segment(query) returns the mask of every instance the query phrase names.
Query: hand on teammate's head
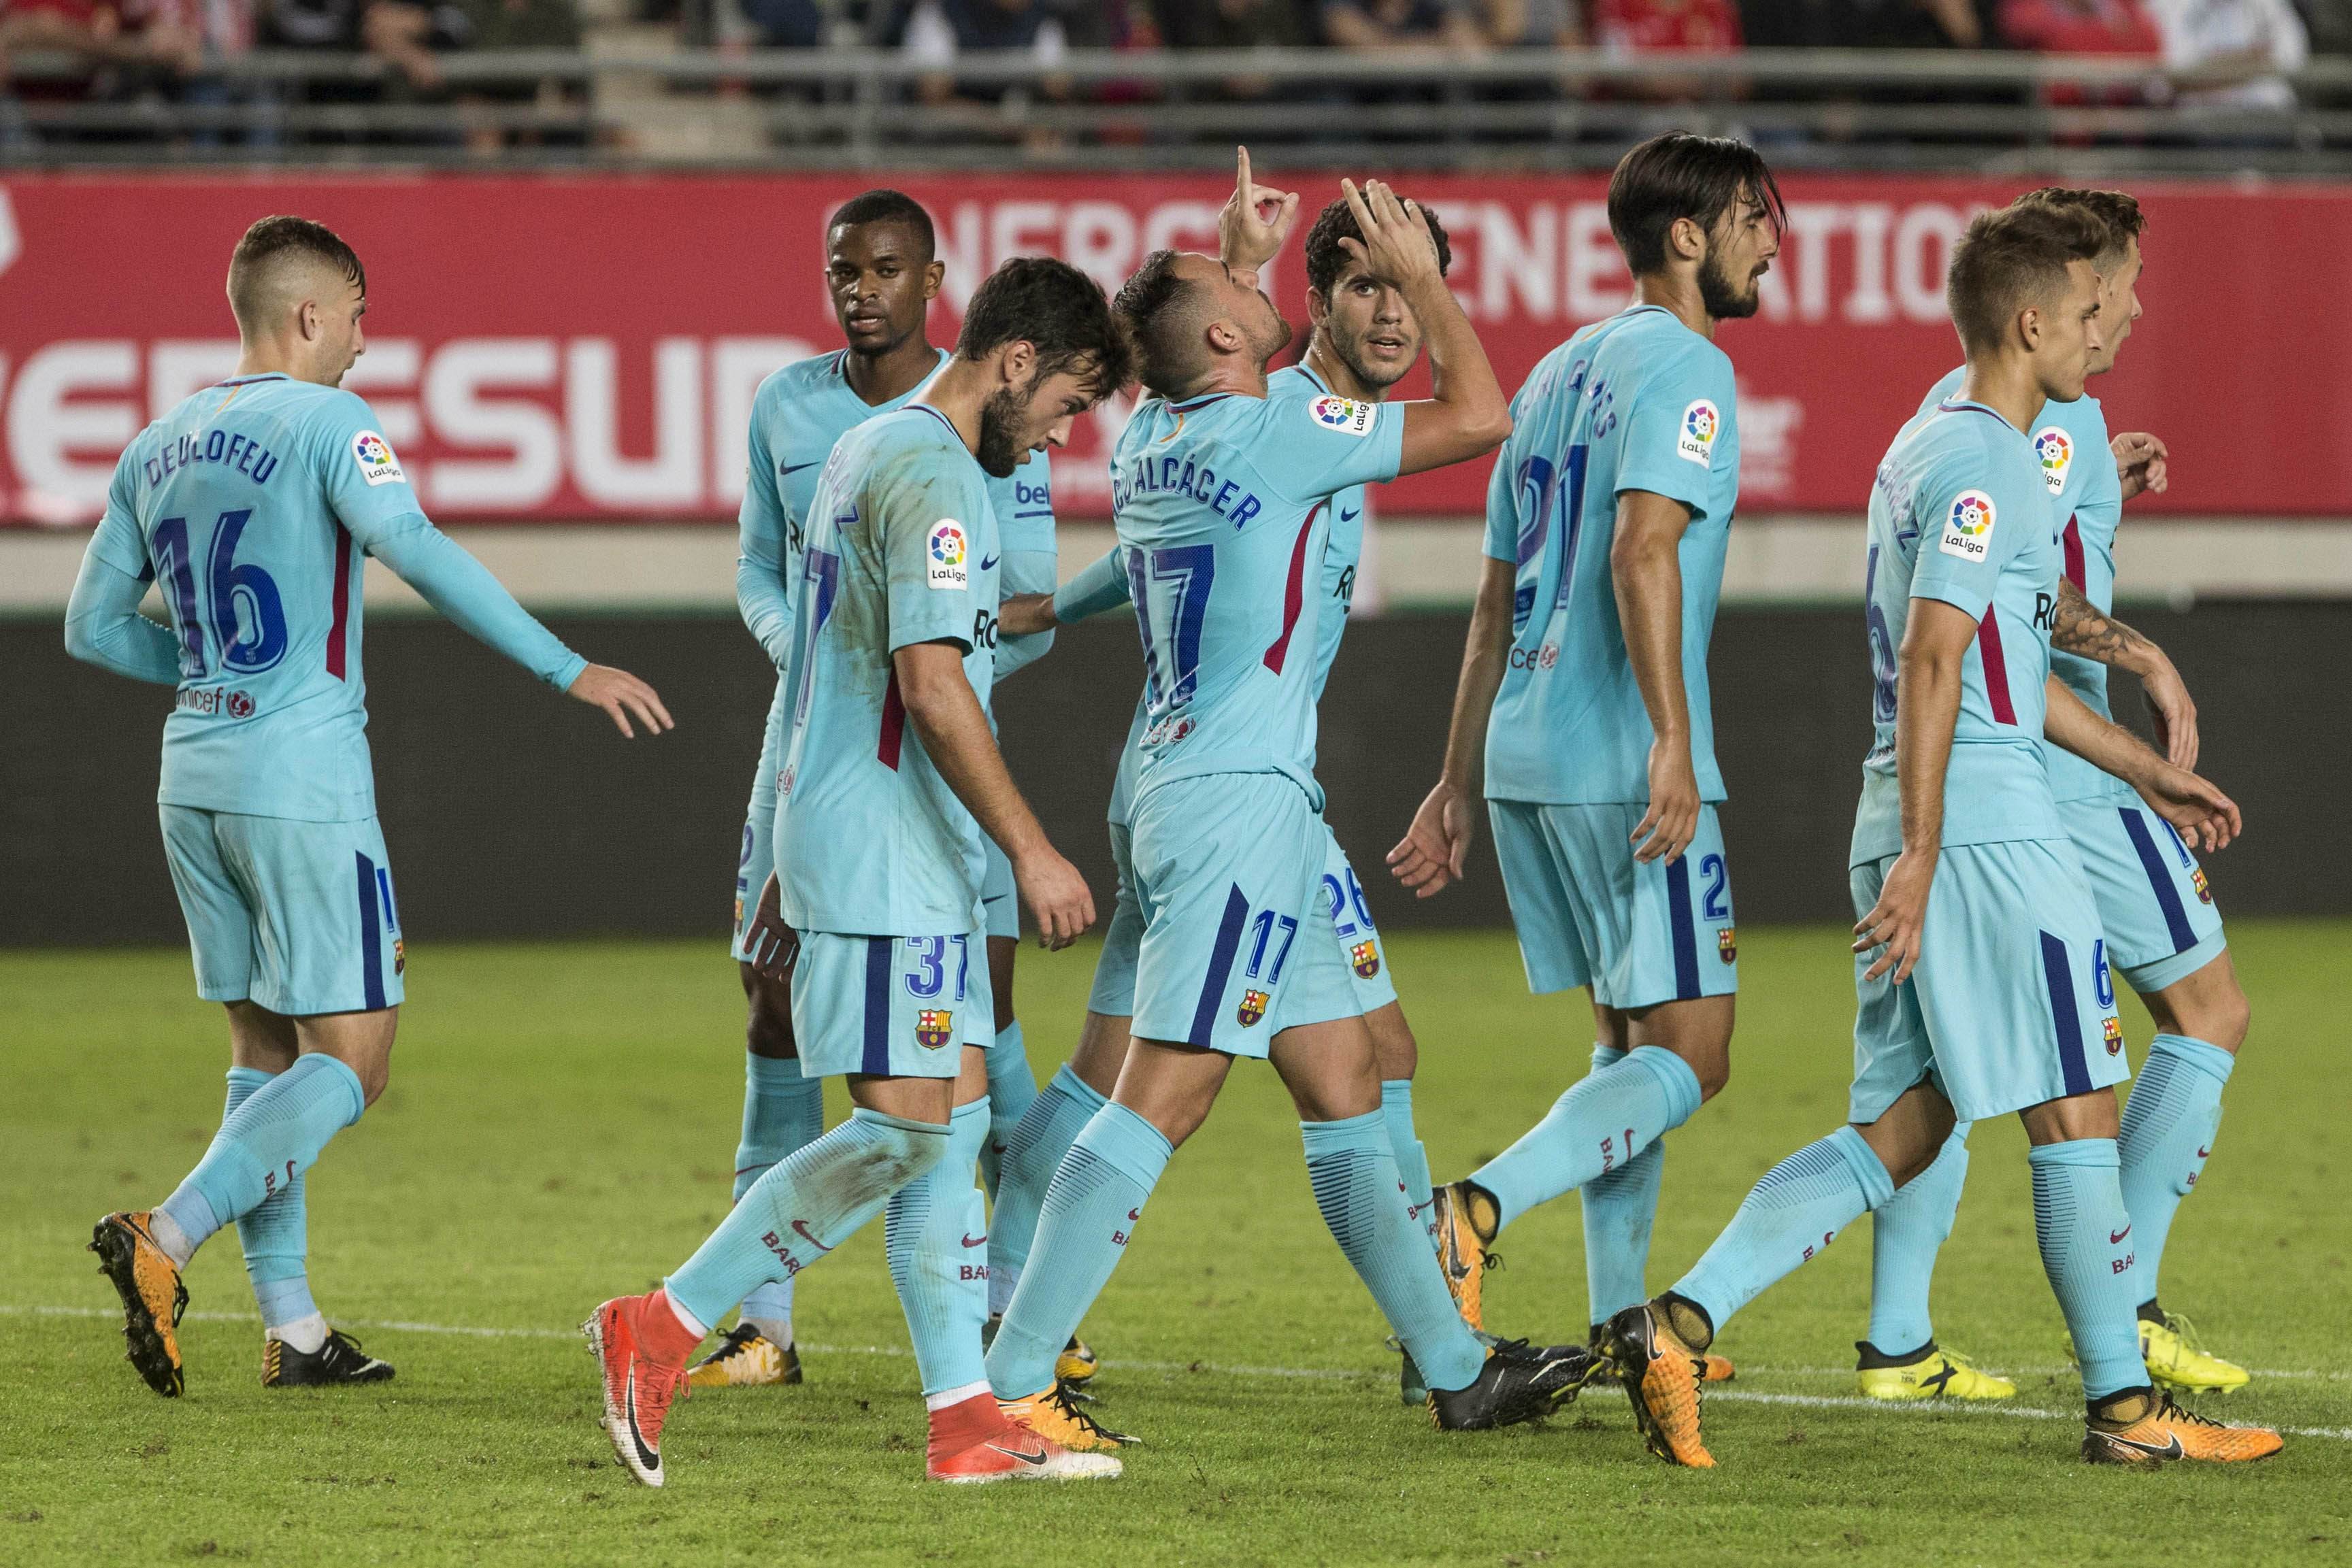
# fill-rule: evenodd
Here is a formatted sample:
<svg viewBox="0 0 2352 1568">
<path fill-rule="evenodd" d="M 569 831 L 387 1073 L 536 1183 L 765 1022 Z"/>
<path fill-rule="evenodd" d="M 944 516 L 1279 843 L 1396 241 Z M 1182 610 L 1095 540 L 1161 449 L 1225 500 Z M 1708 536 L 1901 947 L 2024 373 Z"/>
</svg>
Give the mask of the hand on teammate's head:
<svg viewBox="0 0 2352 1568">
<path fill-rule="evenodd" d="M 1417 204 L 1398 198 L 1387 183 L 1373 179 L 1359 189 L 1352 181 L 1343 180 L 1340 185 L 1363 238 L 1340 237 L 1339 243 L 1366 271 L 1402 288 L 1424 280 L 1442 277 L 1435 246 Z"/>
</svg>

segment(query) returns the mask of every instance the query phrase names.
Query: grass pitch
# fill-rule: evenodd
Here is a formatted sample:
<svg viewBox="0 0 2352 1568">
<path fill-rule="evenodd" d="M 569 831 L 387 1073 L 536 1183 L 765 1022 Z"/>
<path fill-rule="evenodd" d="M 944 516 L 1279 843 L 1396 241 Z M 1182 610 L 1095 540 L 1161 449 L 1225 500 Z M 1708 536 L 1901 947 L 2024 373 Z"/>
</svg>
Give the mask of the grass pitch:
<svg viewBox="0 0 2352 1568">
<path fill-rule="evenodd" d="M 392 1090 L 310 1176 L 311 1271 L 320 1304 L 401 1369 L 393 1385 L 327 1394 L 258 1386 L 258 1334 L 233 1235 L 211 1244 L 191 1270 L 187 1398 L 159 1401 L 124 1364 L 111 1294 L 82 1247 L 99 1213 L 157 1201 L 200 1155 L 219 1116 L 225 1031 L 176 953 L 0 954 L 0 1563 L 1531 1563 L 2318 1561 L 2352 1559 L 2352 1374 L 2333 1357 L 2347 1328 L 2339 1011 L 2345 925 L 2235 923 L 2231 936 L 2257 1017 L 2210 1171 L 2173 1232 L 2162 1293 L 2258 1377 L 2217 1409 L 2298 1430 L 2280 1459 L 2235 1471 L 2095 1472 L 2076 1461 L 2078 1393 L 2035 1257 L 2021 1134 L 2012 1121 L 1977 1131 L 1968 1197 L 1937 1280 L 1938 1333 L 2021 1384 L 2010 1406 L 1896 1411 L 1852 1400 L 1851 1343 L 1864 1333 L 1869 1252 L 1864 1227 L 1741 1314 L 1717 1342 L 1741 1375 L 1707 1402 L 1716 1473 L 1675 1472 L 1643 1455 L 1618 1394 L 1597 1391 L 1546 1428 L 1441 1436 L 1398 1403 L 1381 1323 L 1316 1218 L 1287 1098 L 1263 1067 L 1238 1070 L 1214 1117 L 1176 1160 L 1086 1333 L 1105 1354 L 1104 1415 L 1148 1439 L 1118 1483 L 966 1490 L 922 1482 L 923 1415 L 876 1226 L 802 1281 L 798 1321 L 808 1385 L 696 1396 L 672 1419 L 664 1492 L 635 1488 L 608 1457 L 577 1322 L 602 1296 L 645 1288 L 696 1246 L 725 1208 L 740 1101 L 741 1000 L 719 944 L 417 948 Z M 1671 1139 L 1650 1281 L 1662 1288 L 1695 1258 L 1770 1163 L 1838 1124 L 1850 1058 L 1851 972 L 1837 932 L 1745 931 L 1745 991 L 1732 1087 Z M 1402 935 L 1391 946 L 1423 1051 L 1419 1120 L 1441 1180 L 1504 1145 L 1584 1068 L 1590 1032 L 1580 1002 L 1527 996 L 1507 936 Z M 1564 1200 L 1513 1227 L 1487 1290 L 1490 1322 L 1511 1333 L 1581 1338 L 1585 1313 L 1577 1204 Z M 1091 953 L 1022 956 L 1021 1008 L 1041 1078 L 1076 1035 Z M 2135 1057 L 2150 1030 L 2126 1003 Z"/>
</svg>

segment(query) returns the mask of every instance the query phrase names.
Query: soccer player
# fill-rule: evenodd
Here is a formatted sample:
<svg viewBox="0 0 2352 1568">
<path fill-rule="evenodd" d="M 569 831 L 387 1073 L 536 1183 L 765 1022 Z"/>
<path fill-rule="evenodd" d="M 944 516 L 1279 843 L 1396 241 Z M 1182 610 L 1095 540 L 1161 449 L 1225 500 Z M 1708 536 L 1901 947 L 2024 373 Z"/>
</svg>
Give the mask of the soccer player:
<svg viewBox="0 0 2352 1568">
<path fill-rule="evenodd" d="M 557 689 L 605 710 L 625 736 L 672 727 L 655 691 L 629 674 L 587 663 L 522 611 L 486 570 L 434 528 L 366 402 L 338 385 L 365 347 L 366 278 L 359 256 L 327 227 L 298 217 L 273 215 L 249 227 L 231 256 L 226 289 L 241 341 L 236 375 L 188 397 L 136 437 L 122 455 L 67 610 L 68 651 L 122 675 L 179 688 L 163 736 L 158 805 L 168 864 L 188 927 L 199 995 L 226 1005 L 232 1047 L 225 1121 L 200 1163 L 159 1207 L 101 1218 L 89 1244 L 121 1297 L 130 1361 L 156 1393 L 176 1397 L 185 1386 L 175 1328 L 185 1304 L 184 1267 L 207 1237 L 236 1222 L 265 1328 L 262 1382 L 270 1386 L 380 1382 L 394 1371 L 325 1322 L 308 1288 L 304 1175 L 336 1132 L 356 1121 L 384 1088 L 404 982 L 404 953 L 388 858 L 375 812 L 361 654 L 363 558 L 379 558 L 443 613 Z M 150 583 L 161 585 L 169 630 L 137 613 Z"/>
<path fill-rule="evenodd" d="M 2183 1321 L 2158 1305 L 2158 1270 L 2177 1207 L 2198 1182 L 2221 1118 L 2221 1097 L 2251 1017 L 2204 875 L 2182 837 L 2123 781 L 2058 747 L 2044 745 L 2053 794 L 2098 905 L 2106 958 L 2140 996 L 2158 1026 L 2148 1059 L 2125 1105 L 2118 1140 L 2123 1189 L 2147 1298 L 2137 1305 L 2142 1353 L 2154 1380 L 2181 1392 L 2230 1391 L 2248 1382 L 2246 1370 L 2203 1350 Z M 2060 520 L 2063 581 L 2053 634 L 2054 672 L 2095 714 L 2108 717 L 2107 665 L 2132 670 L 2153 698 L 2172 762 L 2193 768 L 2198 753 L 2194 707 L 2169 661 L 2151 642 L 2113 618 L 2115 538 L 2125 500 L 2165 484 L 2166 448 L 2155 437 L 2133 432 L 2109 439 L 2099 401 L 2087 395 L 2073 402 L 2048 402 L 2034 417 L 2032 441 Z M 1935 1253 L 1950 1230 L 1966 1176 L 1968 1126 L 1961 1124 L 1933 1164 L 1874 1214 L 1870 1338 L 1858 1346 L 1861 1392 L 1882 1398 L 2009 1396 L 2015 1385 L 1983 1374 L 1936 1343 L 1927 1306 Z M 2143 214 L 2136 199 L 2123 192 L 2042 188 L 2017 200 L 2077 207 L 2108 226 L 2108 244 L 2093 264 L 2102 277 L 2101 348 L 2089 365 L 2092 377 L 2109 371 L 2137 319 Z M 1921 413 L 1954 394 L 1964 372 L 1955 370 L 1931 391 Z"/>
<path fill-rule="evenodd" d="M 1352 1000 L 1310 1023 L 1293 1008 L 1347 988 L 1339 947 L 1315 931 L 1328 838 L 1311 768 L 1322 599 L 1307 579 L 1326 549 L 1328 498 L 1349 488 L 1490 452 L 1508 432 L 1506 407 L 1472 329 L 1441 278 L 1427 224 L 1379 183 L 1346 190 L 1361 238 L 1342 247 L 1402 292 L 1429 340 L 1435 399 L 1397 407 L 1332 395 L 1268 400 L 1265 367 L 1291 333 L 1255 275 L 1281 249 L 1297 198 L 1252 186 L 1245 161 L 1222 257 L 1156 252 L 1120 290 L 1117 306 L 1135 341 L 1147 398 L 1124 429 L 1112 459 L 1113 508 L 1145 653 L 1147 723 L 1137 743 L 1129 849 L 1140 915 L 1130 1038 L 1113 1092 L 1076 1135 L 1045 1191 L 1029 1260 L 987 1356 L 990 1380 L 1007 1411 L 1070 1448 L 1115 1448 L 1125 1440 L 1080 1413 L 1055 1376 L 1057 1355 L 1111 1273 L 1172 1150 L 1202 1123 L 1236 1057 L 1269 1059 L 1298 1103 L 1311 1185 L 1328 1225 L 1426 1377 L 1432 1417 L 1442 1427 L 1486 1427 L 1538 1416 L 1573 1391 L 1583 1358 L 1508 1345 L 1488 1353 L 1453 1311 L 1423 1231 L 1410 1213 L 1384 1124 L 1373 1043 Z"/>
<path fill-rule="evenodd" d="M 1463 876 L 1483 785 L 1530 989 L 1589 988 L 1598 1031 L 1591 1071 L 1504 1154 L 1433 1196 L 1447 1280 L 1473 1326 L 1482 1321 L 1482 1274 L 1499 1230 L 1542 1202 L 1581 1190 L 1591 1325 L 1640 1301 L 1667 1134 L 1727 1081 L 1738 975 L 1732 893 L 1717 806 L 1727 795 L 1713 749 L 1706 659 L 1737 496 L 1738 453 L 1733 364 L 1713 340 L 1719 322 L 1753 315 L 1780 234 L 1781 201 L 1763 159 L 1740 141 L 1669 132 L 1638 145 L 1618 163 L 1608 192 L 1609 220 L 1635 280 L 1633 306 L 1577 333 L 1541 361 L 1514 402 L 1515 430 L 1490 482 L 1485 568 L 1457 691 L 1443 773 L 1390 859 L 1394 874 L 1425 898 Z"/>
<path fill-rule="evenodd" d="M 2029 431 L 2046 400 L 2075 400 L 2099 343 L 2100 281 L 2091 264 L 2107 245 L 2107 226 L 2077 209 L 2035 204 L 1977 216 L 1955 249 L 1947 291 L 1968 361 L 1958 395 L 1904 426 L 1879 467 L 1870 503 L 1865 576 L 1874 729 L 1850 852 L 1858 1005 L 1849 1124 L 1768 1172 L 1696 1266 L 1666 1292 L 1612 1319 L 1609 1340 L 1649 1448 L 1675 1464 L 1711 1467 L 1700 1427 L 1698 1357 L 1733 1313 L 1933 1162 L 1957 1120 L 2018 1113 L 2029 1137 L 2034 1217 L 2043 1265 L 2080 1354 L 2086 1403 L 2085 1460 L 2146 1466 L 2185 1458 L 2234 1462 L 2278 1451 L 2277 1433 L 2221 1426 L 2181 1410 L 2150 1384 L 2133 1324 L 2137 1273 L 2118 1172 L 2115 1084 L 2126 1075 L 2095 904 L 2054 800 L 2042 748 L 2044 737 L 2132 785 L 2150 809 L 2213 848 L 2237 832 L 2238 810 L 2221 792 L 2091 711 L 2049 669 L 2061 572 L 2061 538 Z"/>
<path fill-rule="evenodd" d="M 1011 1136 L 991 1235 L 991 1311 L 1001 1315 L 1024 1269 L 1046 1186 L 1078 1132 L 1114 1088 L 1130 1034 L 1136 960 L 1142 924 L 1130 863 L 1129 811 L 1145 707 L 1140 701 L 1109 804 L 1109 832 L 1119 883 L 1078 1046 Z M 1304 244 L 1311 334 L 1303 361 L 1268 375 L 1266 398 L 1335 396 L 1380 403 L 1419 359 L 1423 335 L 1411 306 L 1396 285 L 1374 276 L 1341 242 L 1362 240 L 1346 200 L 1326 205 Z M 1292 997 L 1292 1015 L 1307 1023 L 1353 1013 L 1365 1019 L 1379 1065 L 1383 1121 L 1413 1217 L 1427 1225 L 1430 1183 L 1426 1155 L 1413 1125 L 1412 1091 L 1418 1046 L 1402 1009 L 1360 881 L 1328 826 L 1314 940 L 1328 927 L 1341 954 L 1339 967 L 1318 967 L 1316 977 L 1336 982 L 1323 998 Z M 1318 704 L 1345 632 L 1361 558 L 1368 503 L 1363 485 L 1338 491 L 1326 505 L 1328 534 L 1318 577 L 1322 600 L 1312 693 Z M 1007 601 L 1006 628 L 1049 628 L 1130 602 L 1125 555 L 1116 548 L 1051 596 Z M 1442 223 L 1424 206 L 1441 277 L 1450 268 L 1451 246 Z M 1400 1389 L 1407 1404 L 1423 1404 L 1427 1392 L 1407 1354 Z M 1073 1342 L 1056 1370 L 1072 1382 L 1070 1362 L 1084 1342 Z"/>
<path fill-rule="evenodd" d="M 1049 946 L 1065 946 L 1093 921 L 1084 880 L 1051 846 L 1007 772 L 988 725 L 1002 544 L 986 480 L 1013 474 L 1024 452 L 1066 442 L 1073 419 L 1124 377 L 1126 349 L 1098 286 L 1058 260 L 1009 260 L 973 293 L 955 356 L 911 405 L 857 425 L 834 444 L 808 511 L 776 839 L 779 911 L 793 941 L 792 1022 L 803 1076 L 846 1076 L 853 1116 L 765 1171 L 694 1256 L 650 1293 L 605 1301 L 584 1326 L 603 1371 L 604 1424 L 623 1465 L 646 1485 L 663 1484 L 660 1436 L 692 1351 L 715 1320 L 763 1280 L 802 1271 L 887 1207 L 886 1250 L 911 1333 L 931 1424 L 928 1474 L 954 1482 L 1116 1475 L 1117 1462 L 1066 1452 L 1002 1416 L 982 1372 L 982 1274 L 964 1243 L 982 1224 L 973 1172 L 988 1127 L 985 1051 L 993 1036 L 980 909 L 983 832 L 1006 848 L 1022 894 Z"/>
</svg>

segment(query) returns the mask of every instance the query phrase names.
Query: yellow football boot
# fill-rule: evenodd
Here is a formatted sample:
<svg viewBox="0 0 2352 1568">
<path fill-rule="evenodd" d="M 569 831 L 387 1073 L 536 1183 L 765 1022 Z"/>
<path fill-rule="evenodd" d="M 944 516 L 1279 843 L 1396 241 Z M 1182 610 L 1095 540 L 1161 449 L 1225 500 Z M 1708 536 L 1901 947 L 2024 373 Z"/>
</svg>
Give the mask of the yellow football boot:
<svg viewBox="0 0 2352 1568">
<path fill-rule="evenodd" d="M 2082 1457 L 2088 1462 L 2150 1467 L 2182 1459 L 2221 1463 L 2246 1462 L 2269 1458 L 2283 1449 L 2283 1439 L 2278 1432 L 2263 1427 L 2229 1426 L 2181 1408 L 2162 1389 L 2111 1404 L 2112 1416 L 2094 1415 L 2087 1422 Z"/>
<path fill-rule="evenodd" d="M 1024 1398 L 998 1400 L 1000 1409 L 1007 1419 L 1024 1426 L 1066 1450 L 1076 1452 L 1107 1451 L 1139 1442 L 1133 1436 L 1108 1429 L 1081 1409 L 1067 1386 L 1059 1383 Z"/>
<path fill-rule="evenodd" d="M 1081 1387 L 1095 1376 L 1099 1368 L 1098 1357 L 1092 1348 L 1074 1334 L 1056 1359 L 1055 1371 L 1057 1381 Z"/>
<path fill-rule="evenodd" d="M 1919 1354 L 1906 1361 L 1895 1361 L 1866 1341 L 1856 1343 L 1860 1357 L 1856 1376 L 1859 1393 L 1870 1398 L 1891 1401 L 1944 1398 L 1975 1401 L 2012 1398 L 2018 1391 L 2014 1382 L 1978 1370 L 1965 1354 L 1930 1342 Z"/>
<path fill-rule="evenodd" d="M 175 1328 L 189 1301 L 179 1269 L 152 1238 L 150 1210 L 110 1213 L 95 1226 L 89 1249 L 99 1256 L 100 1270 L 116 1287 L 125 1313 L 126 1357 L 152 1388 L 164 1397 L 178 1397 L 185 1387 Z"/>
<path fill-rule="evenodd" d="M 1666 1310 L 1654 1301 L 1617 1313 L 1610 1324 L 1610 1349 L 1646 1445 L 1654 1455 L 1672 1463 L 1692 1468 L 1714 1468 L 1715 1462 L 1704 1443 L 1701 1431 L 1701 1390 L 1704 1370 L 1700 1356 L 1675 1332 Z"/>
<path fill-rule="evenodd" d="M 2158 1384 L 2184 1393 L 2231 1393 L 2249 1383 L 2250 1375 L 2246 1369 L 2206 1352 L 2192 1324 L 2183 1316 L 2163 1313 L 2159 1308 L 2157 1320 L 2142 1319 L 2138 1323 L 2141 1349 L 2151 1376 Z"/>
<path fill-rule="evenodd" d="M 1474 1219 L 1475 1198 L 1469 1182 L 1457 1181 L 1435 1187 L 1433 1193 L 1432 1208 L 1442 1272 L 1462 1318 L 1474 1330 L 1483 1329 L 1483 1274 L 1488 1267 L 1499 1266 L 1500 1259 L 1487 1250 L 1492 1233 L 1481 1234 Z"/>
<path fill-rule="evenodd" d="M 751 1323 L 738 1323 L 712 1354 L 693 1366 L 687 1376 L 690 1387 L 715 1388 L 796 1385 L 804 1381 L 795 1346 L 777 1346 Z"/>
</svg>

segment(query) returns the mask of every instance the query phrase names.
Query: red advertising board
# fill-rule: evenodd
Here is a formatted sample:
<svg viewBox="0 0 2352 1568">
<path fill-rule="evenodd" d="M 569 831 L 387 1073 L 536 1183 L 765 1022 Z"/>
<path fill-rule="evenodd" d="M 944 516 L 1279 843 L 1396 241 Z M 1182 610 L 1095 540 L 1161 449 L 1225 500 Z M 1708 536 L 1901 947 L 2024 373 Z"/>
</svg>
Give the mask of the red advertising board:
<svg viewBox="0 0 2352 1568">
<path fill-rule="evenodd" d="M 0 183 L 0 521 L 67 524 L 96 515 L 115 455 L 141 424 L 236 362 L 222 278 L 233 241 L 256 216 L 293 211 L 328 222 L 353 243 L 370 268 L 369 352 L 346 383 L 368 397 L 435 515 L 452 521 L 730 517 L 742 487 L 743 431 L 753 387 L 770 369 L 836 341 L 820 277 L 823 216 L 868 175 L 740 176 L 23 176 Z M 2352 186 L 2165 183 L 2140 187 L 2150 218 L 2141 321 L 2120 370 L 2095 384 L 2115 428 L 2156 431 L 2173 449 L 2173 490 L 2151 507 L 2203 514 L 2352 515 L 2352 445 L 2325 434 L 2352 428 L 2352 327 L 2320 262 L 2352 248 Z M 1726 324 L 1718 339 L 1738 366 L 1744 512 L 1856 512 L 1892 433 L 1958 354 L 1941 296 L 1946 256 L 1971 209 L 2014 195 L 2016 182 L 1798 176 L 1786 183 L 1791 222 L 1757 319 Z M 1629 284 L 1607 230 L 1601 179 L 1415 175 L 1404 184 L 1438 210 L 1454 235 L 1453 281 L 1508 387 L 1575 327 L 1621 307 Z M 907 175 L 897 182 L 936 214 L 948 277 L 931 335 L 949 342 L 971 287 L 1006 256 L 1057 253 L 1114 287 L 1153 247 L 1207 247 L 1225 187 L 1215 179 L 1039 175 L 982 178 Z M 1055 484 L 1066 512 L 1100 516 L 1108 507 L 1102 456 L 1124 404 L 1084 421 Z M 1385 497 L 1388 515 L 1475 513 L 1484 504 L 1485 464 L 1401 481 Z M 1272 275 L 1276 303 L 1304 323 L 1304 275 L 1295 245 Z M 1336 193 L 1336 175 L 1265 170 L 1318 204 Z"/>
</svg>

